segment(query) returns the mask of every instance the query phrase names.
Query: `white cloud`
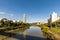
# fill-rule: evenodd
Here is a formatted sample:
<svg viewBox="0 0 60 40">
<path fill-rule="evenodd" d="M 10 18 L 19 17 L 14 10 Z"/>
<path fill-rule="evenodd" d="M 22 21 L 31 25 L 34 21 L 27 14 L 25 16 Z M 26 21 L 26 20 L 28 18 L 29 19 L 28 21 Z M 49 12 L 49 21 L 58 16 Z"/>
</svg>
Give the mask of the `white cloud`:
<svg viewBox="0 0 60 40">
<path fill-rule="evenodd" d="M 4 12 L 0 12 L 0 14 L 7 14 Z"/>
<path fill-rule="evenodd" d="M 0 14 L 5 15 L 6 13 L 7 16 L 11 16 L 11 17 L 15 15 L 13 14 L 12 14 L 5 12 L 0 12 Z"/>
<path fill-rule="evenodd" d="M 15 16 L 12 14 L 10 14 L 10 16 Z"/>
</svg>

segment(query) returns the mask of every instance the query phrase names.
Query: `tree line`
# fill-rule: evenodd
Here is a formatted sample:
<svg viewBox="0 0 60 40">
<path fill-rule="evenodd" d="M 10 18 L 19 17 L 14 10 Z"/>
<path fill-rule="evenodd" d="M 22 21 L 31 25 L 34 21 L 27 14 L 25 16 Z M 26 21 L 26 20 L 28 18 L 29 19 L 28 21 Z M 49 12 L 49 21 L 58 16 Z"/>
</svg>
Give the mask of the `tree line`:
<svg viewBox="0 0 60 40">
<path fill-rule="evenodd" d="M 0 20 L 0 28 L 9 29 L 15 29 L 20 28 L 24 28 L 28 26 L 30 26 L 30 24 L 29 23 L 17 22 L 18 21 L 13 22 L 12 20 L 9 20 L 5 18 L 4 18 Z"/>
</svg>

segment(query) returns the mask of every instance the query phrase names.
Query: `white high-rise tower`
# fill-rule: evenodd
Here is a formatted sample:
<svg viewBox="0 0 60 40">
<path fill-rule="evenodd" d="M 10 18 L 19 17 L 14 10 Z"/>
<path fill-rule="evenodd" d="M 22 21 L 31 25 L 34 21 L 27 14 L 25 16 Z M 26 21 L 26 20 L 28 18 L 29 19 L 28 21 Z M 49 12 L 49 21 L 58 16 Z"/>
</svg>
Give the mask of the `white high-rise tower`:
<svg viewBox="0 0 60 40">
<path fill-rule="evenodd" d="M 23 18 L 25 24 L 26 22 L 26 14 L 24 14 L 23 16 L 24 20 Z"/>
<path fill-rule="evenodd" d="M 53 12 L 50 16 L 50 18 L 48 20 L 48 25 L 52 25 L 50 24 L 60 19 L 60 16 L 59 18 L 56 12 Z"/>
<path fill-rule="evenodd" d="M 58 17 L 56 12 L 53 12 L 50 17 L 51 18 L 51 22 L 52 22 L 56 21 Z"/>
</svg>

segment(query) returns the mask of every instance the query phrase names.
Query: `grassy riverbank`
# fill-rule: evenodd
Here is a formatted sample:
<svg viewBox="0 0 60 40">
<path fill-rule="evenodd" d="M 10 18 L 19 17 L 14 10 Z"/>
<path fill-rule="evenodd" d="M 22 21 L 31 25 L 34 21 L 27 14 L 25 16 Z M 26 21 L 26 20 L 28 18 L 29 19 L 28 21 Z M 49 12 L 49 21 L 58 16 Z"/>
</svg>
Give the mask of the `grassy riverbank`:
<svg viewBox="0 0 60 40">
<path fill-rule="evenodd" d="M 47 32 L 49 31 L 47 30 L 50 30 L 56 33 L 60 34 L 60 27 L 55 27 L 51 26 L 53 27 L 47 27 L 49 26 L 44 24 L 42 25 L 41 26 L 42 31 Z"/>
<path fill-rule="evenodd" d="M 60 28 L 59 27 L 57 28 L 52 27 L 50 30 L 56 33 L 60 34 Z"/>
<path fill-rule="evenodd" d="M 50 28 L 46 26 L 48 25 L 41 25 L 41 29 L 43 32 L 47 32 L 49 29 Z"/>
<path fill-rule="evenodd" d="M 42 25 L 41 30 L 42 28 L 43 33 L 45 36 L 47 38 L 51 40 L 60 40 L 60 28 L 59 27 L 55 27 L 51 26 L 53 27 L 49 27 L 46 25 Z"/>
</svg>

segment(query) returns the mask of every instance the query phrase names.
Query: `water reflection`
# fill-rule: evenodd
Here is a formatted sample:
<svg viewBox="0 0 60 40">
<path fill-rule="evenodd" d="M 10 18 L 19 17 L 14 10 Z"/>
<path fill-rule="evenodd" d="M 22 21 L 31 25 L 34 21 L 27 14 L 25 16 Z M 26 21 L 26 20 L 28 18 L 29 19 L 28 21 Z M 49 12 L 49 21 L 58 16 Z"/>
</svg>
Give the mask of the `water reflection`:
<svg viewBox="0 0 60 40">
<path fill-rule="evenodd" d="M 24 39 L 24 31 L 22 32 L 17 30 L 17 33 L 13 33 L 12 31 L 12 33 L 8 32 L 0 31 L 0 35 L 2 35 L 6 36 L 6 38 L 2 40 L 46 40 L 48 39 L 44 38 L 42 31 L 41 33 L 41 28 L 33 26 L 31 26 L 30 29 L 26 29 L 25 32 L 26 30 L 26 35 Z"/>
<path fill-rule="evenodd" d="M 26 35 L 26 40 L 48 40 L 46 39 L 45 39 L 42 32 L 40 27 L 35 26 L 31 26 L 30 29 L 28 29 L 26 30 L 27 34 L 26 33 L 27 37 Z"/>
<path fill-rule="evenodd" d="M 43 34 L 40 27 L 31 26 L 30 29 L 25 30 L 27 31 L 27 35 L 39 37 L 43 37 Z"/>
</svg>

